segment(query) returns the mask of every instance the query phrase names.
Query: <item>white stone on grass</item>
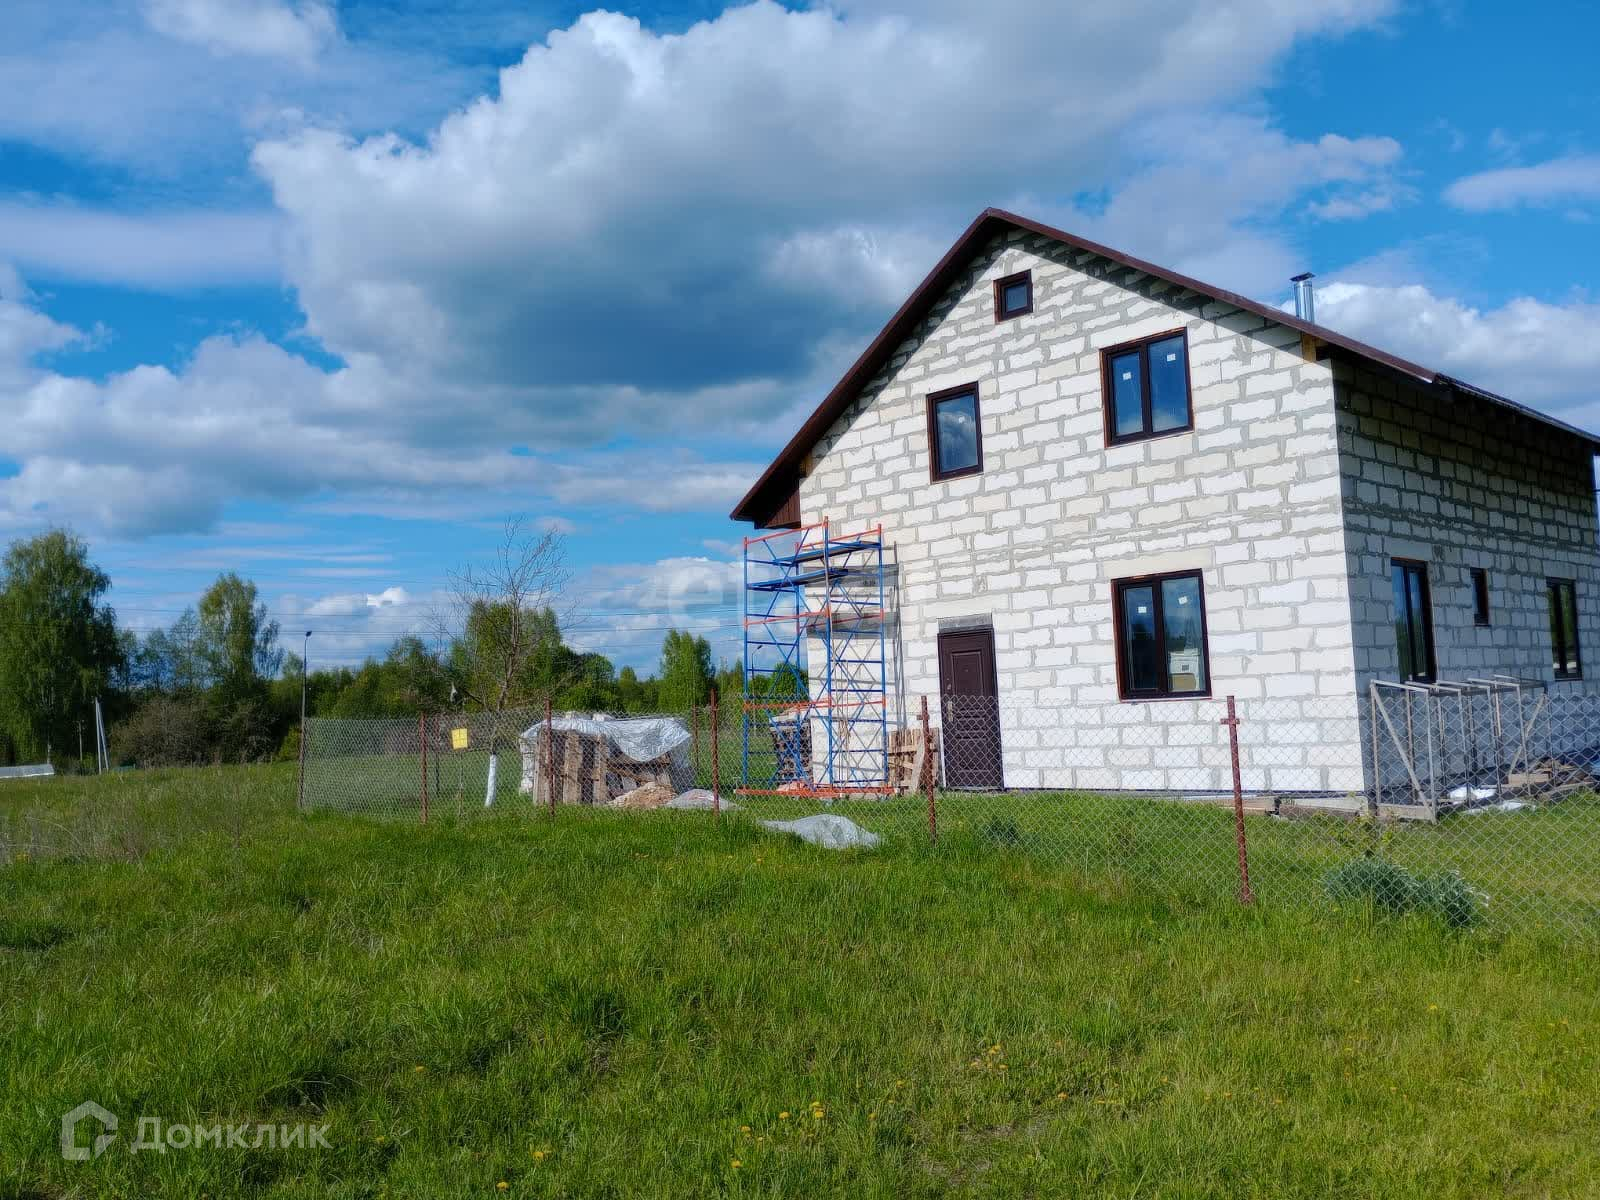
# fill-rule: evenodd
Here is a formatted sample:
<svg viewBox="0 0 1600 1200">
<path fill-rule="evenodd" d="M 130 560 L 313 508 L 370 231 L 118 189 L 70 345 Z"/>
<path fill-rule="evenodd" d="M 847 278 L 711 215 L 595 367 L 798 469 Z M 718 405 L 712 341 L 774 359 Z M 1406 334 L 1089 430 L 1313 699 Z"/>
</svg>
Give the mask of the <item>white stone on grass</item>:
<svg viewBox="0 0 1600 1200">
<path fill-rule="evenodd" d="M 664 805 L 666 809 L 692 811 L 711 811 L 714 807 L 713 793 L 706 789 L 691 789 L 675 797 Z M 722 810 L 736 810 L 741 807 L 724 797 L 715 805 Z"/>
<path fill-rule="evenodd" d="M 847 818 L 836 814 L 818 814 L 790 821 L 771 820 L 762 822 L 763 827 L 776 832 L 792 834 L 807 842 L 830 849 L 871 848 L 878 846 L 882 840 L 878 835 L 863 829 Z"/>
</svg>

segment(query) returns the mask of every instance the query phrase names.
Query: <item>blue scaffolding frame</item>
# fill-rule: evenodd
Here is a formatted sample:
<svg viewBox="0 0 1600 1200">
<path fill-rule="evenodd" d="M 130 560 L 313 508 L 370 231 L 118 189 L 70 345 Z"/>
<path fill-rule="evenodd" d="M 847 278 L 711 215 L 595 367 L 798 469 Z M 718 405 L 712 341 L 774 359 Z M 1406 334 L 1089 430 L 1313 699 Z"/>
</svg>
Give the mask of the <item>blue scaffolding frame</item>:
<svg viewBox="0 0 1600 1200">
<path fill-rule="evenodd" d="M 838 537 L 827 519 L 817 524 L 744 539 L 744 707 L 741 734 L 741 791 L 747 794 L 807 795 L 823 799 L 889 792 L 888 659 L 882 526 Z M 809 662 L 808 642 L 819 647 L 821 662 Z"/>
</svg>

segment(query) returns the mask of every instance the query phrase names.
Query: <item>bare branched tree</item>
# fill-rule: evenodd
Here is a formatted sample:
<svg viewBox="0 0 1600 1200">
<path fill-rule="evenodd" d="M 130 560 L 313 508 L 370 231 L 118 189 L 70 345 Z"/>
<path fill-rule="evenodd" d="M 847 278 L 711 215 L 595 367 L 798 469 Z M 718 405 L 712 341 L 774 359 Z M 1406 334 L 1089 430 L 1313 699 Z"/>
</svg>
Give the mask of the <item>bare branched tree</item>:
<svg viewBox="0 0 1600 1200">
<path fill-rule="evenodd" d="M 532 528 L 524 517 L 508 518 L 493 558 L 487 565 L 467 566 L 450 574 L 445 608 L 433 615 L 440 646 L 449 645 L 449 671 L 469 698 L 489 711 L 502 711 L 543 698 L 570 684 L 573 667 L 563 649 L 560 630 L 577 616 L 566 590 L 571 581 L 562 534 Z"/>
</svg>

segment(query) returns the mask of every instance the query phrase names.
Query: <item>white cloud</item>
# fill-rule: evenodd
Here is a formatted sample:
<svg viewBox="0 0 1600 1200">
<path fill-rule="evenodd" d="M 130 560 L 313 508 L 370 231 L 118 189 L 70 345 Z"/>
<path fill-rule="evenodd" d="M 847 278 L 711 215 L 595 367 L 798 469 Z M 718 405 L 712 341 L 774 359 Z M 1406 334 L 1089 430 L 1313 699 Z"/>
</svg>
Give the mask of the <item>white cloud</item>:
<svg viewBox="0 0 1600 1200">
<path fill-rule="evenodd" d="M 1470 212 L 1502 211 L 1524 206 L 1545 206 L 1580 201 L 1600 201 L 1600 155 L 1574 155 L 1533 165 L 1500 168 L 1468 176 L 1454 182 L 1446 189 L 1445 197 L 1449 203 Z"/>
<path fill-rule="evenodd" d="M 1349 29 L 1388 12 L 1387 0 L 1210 6 L 1151 0 L 1109 9 L 1005 0 L 982 11 L 942 1 L 907 17 L 891 5 L 794 12 L 763 0 L 666 36 L 612 13 L 592 12 L 533 47 L 483 96 L 416 141 L 393 133 L 361 139 L 316 126 L 263 141 L 253 157 L 284 218 L 283 257 L 312 335 L 344 363 L 332 372 L 257 338 L 209 339 L 178 369 L 146 367 L 94 381 L 38 370 L 3 399 L 16 416 L 6 449 L 24 468 L 0 484 L 0 511 L 83 522 L 128 535 L 209 526 L 235 497 L 350 506 L 372 496 L 434 514 L 510 497 L 546 497 L 562 508 L 621 505 L 657 511 L 727 509 L 762 467 L 764 449 L 808 410 L 957 229 L 991 201 L 1078 218 L 1064 223 L 1236 287 L 1277 287 L 1298 263 L 1292 246 L 1257 226 L 1307 204 L 1364 196 L 1391 184 L 1401 148 L 1386 137 L 1290 139 L 1265 120 L 1228 114 L 1299 38 Z M 124 226 L 58 210 L 104 240 L 76 249 L 67 235 L 29 239 L 49 269 L 155 275 L 170 255 L 174 277 L 195 278 L 205 263 L 185 241 L 197 214 Z M 220 230 L 233 276 L 263 267 L 262 229 L 247 225 Z M 161 19 L 215 32 L 238 4 L 176 7 Z M 342 57 L 360 49 L 333 38 L 316 70 L 369 79 Z M 1075 212 L 1053 199 L 1091 190 L 1111 196 L 1099 211 Z M 1073 72 L 1060 71 L 1059 45 L 1119 48 L 1076 56 Z M 190 49 L 181 69 L 211 80 L 217 67 Z M 950 87 L 950 79 L 1003 79 L 1007 87 Z M 15 360 L 48 336 L 35 320 Z M 119 130 L 148 116 L 134 95 Z M 149 254 L 128 246 L 155 233 Z"/>
<path fill-rule="evenodd" d="M 213 53 L 250 55 L 289 60 L 304 66 L 310 64 L 324 47 L 338 35 L 333 10 L 321 0 L 304 0 L 292 6 L 279 0 L 144 0 L 144 15 L 154 29 L 170 37 L 204 47 Z"/>
<path fill-rule="evenodd" d="M 1332 282 L 1317 289 L 1317 315 L 1321 323 L 1445 373 L 1529 404 L 1543 407 L 1575 423 L 1591 427 L 1600 417 L 1600 341 L 1593 333 L 1600 325 L 1600 306 L 1582 299 L 1560 305 L 1522 296 L 1490 310 L 1473 307 L 1419 285 L 1386 286 Z"/>
<path fill-rule="evenodd" d="M 4 398 L 5 390 L 26 386 L 39 374 L 31 365 L 36 356 L 84 340 L 80 331 L 51 319 L 33 306 L 33 298 L 18 272 L 10 264 L 0 261 L 0 399 Z M 0 455 L 7 454 L 7 446 L 0 440 Z"/>
<path fill-rule="evenodd" d="M 31 272 L 80 281 L 161 288 L 275 282 L 279 277 L 281 218 L 268 212 L 190 211 L 132 213 L 85 209 L 74 204 L 0 202 L 0 257 L 8 257 Z"/>
<path fill-rule="evenodd" d="M 501 73 L 498 92 L 445 119 L 423 143 L 386 135 L 359 141 L 322 129 L 260 144 L 254 161 L 296 229 L 289 266 L 312 332 L 343 356 L 378 356 L 393 369 L 460 373 L 499 385 L 566 384 L 676 390 L 794 377 L 817 338 L 844 327 L 857 335 L 931 263 L 932 254 L 984 204 L 1114 185 L 1127 170 L 1176 153 L 1189 156 L 1183 178 L 1139 176 L 1160 192 L 1125 199 L 1142 236 L 1169 228 L 1174 194 L 1210 228 L 1284 204 L 1310 187 L 1371 180 L 1399 153 L 1391 140 L 1329 138 L 1301 147 L 1251 121 L 1218 119 L 1212 107 L 1250 90 L 1297 37 L 1373 17 L 1387 5 L 1303 3 L 1197 9 L 1165 0 L 1092 9 L 1066 5 L 939 6 L 912 22 L 874 6 L 793 12 L 763 0 L 670 36 L 613 13 L 589 13 Z M 1270 145 L 1230 174 L 1230 187 L 1170 190 L 1208 177 L 1264 136 Z M 1081 53 L 1069 73 L 1045 46 L 1117 46 L 1118 53 Z M 950 79 L 1006 79 L 1006 87 L 950 87 Z"/>
</svg>

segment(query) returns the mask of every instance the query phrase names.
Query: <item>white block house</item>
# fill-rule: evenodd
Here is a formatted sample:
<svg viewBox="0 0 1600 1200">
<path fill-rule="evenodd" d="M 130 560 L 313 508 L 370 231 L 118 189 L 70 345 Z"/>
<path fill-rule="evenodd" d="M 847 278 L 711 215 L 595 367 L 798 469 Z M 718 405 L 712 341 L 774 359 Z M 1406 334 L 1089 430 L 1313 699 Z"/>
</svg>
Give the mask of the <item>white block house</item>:
<svg viewBox="0 0 1600 1200">
<path fill-rule="evenodd" d="M 1273 308 L 1010 213 L 988 209 L 969 227 L 739 503 L 732 516 L 766 530 L 830 521 L 848 529 L 881 525 L 894 562 L 898 625 L 888 680 L 896 724 L 910 721 L 920 695 L 993 693 L 1001 721 L 990 768 L 1007 787 L 1227 789 L 1227 757 L 1217 755 L 1216 697 L 1238 696 L 1247 740 L 1271 750 L 1248 757 L 1247 788 L 1337 793 L 1364 789 L 1364 697 L 1370 679 L 1447 679 L 1499 673 L 1585 690 L 1584 656 L 1600 653 L 1600 566 L 1593 461 L 1600 442 L 1591 434 Z"/>
</svg>

